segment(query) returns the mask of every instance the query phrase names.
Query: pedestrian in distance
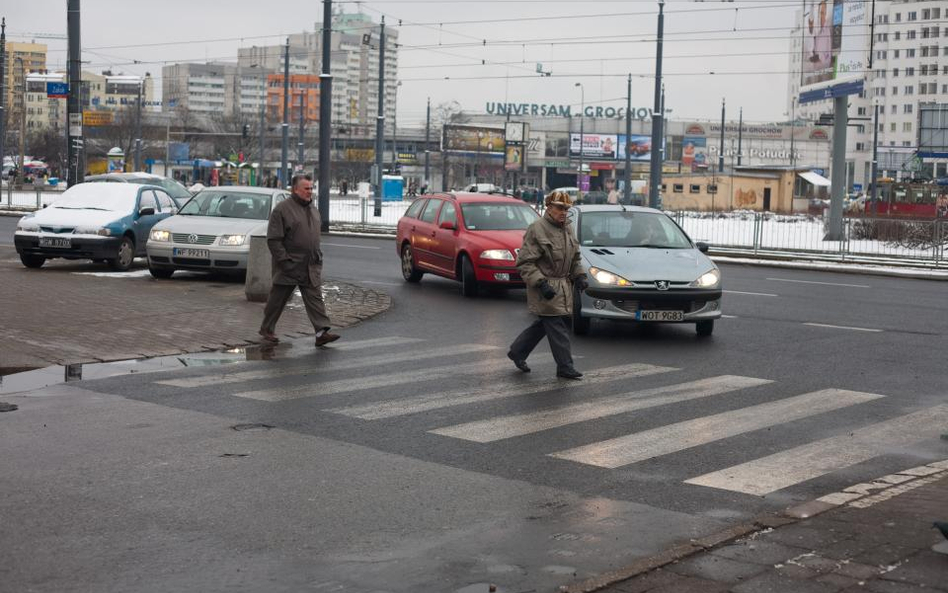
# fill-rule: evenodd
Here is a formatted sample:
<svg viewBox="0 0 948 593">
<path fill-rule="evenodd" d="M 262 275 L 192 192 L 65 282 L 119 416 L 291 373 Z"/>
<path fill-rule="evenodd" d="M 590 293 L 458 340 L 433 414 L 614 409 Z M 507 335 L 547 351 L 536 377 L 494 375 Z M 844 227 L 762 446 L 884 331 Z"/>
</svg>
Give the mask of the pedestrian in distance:
<svg viewBox="0 0 948 593">
<path fill-rule="evenodd" d="M 323 257 L 320 247 L 321 220 L 319 212 L 314 208 L 312 198 L 313 183 L 311 175 L 295 175 L 291 182 L 292 197 L 281 202 L 273 209 L 268 224 L 267 241 L 272 257 L 272 286 L 265 308 L 263 321 L 259 332 L 266 342 L 275 343 L 279 341 L 274 332 L 277 323 L 286 305 L 298 286 L 309 319 L 316 333 L 315 346 L 320 347 L 337 340 L 340 336 L 329 331 L 331 323 L 327 314 L 322 294 L 321 279 Z"/>
<path fill-rule="evenodd" d="M 554 192 L 545 198 L 546 210 L 544 215 L 530 225 L 526 232 L 517 259 L 517 267 L 526 285 L 529 312 L 539 317 L 514 340 L 507 355 L 522 372 L 531 372 L 525 360 L 545 335 L 548 340 L 557 368 L 556 373 L 558 377 L 577 380 L 583 376 L 574 366 L 571 354 L 570 329 L 573 301 L 574 285 L 581 291 L 587 288 L 587 276 L 582 266 L 578 242 L 572 229 L 567 213 L 572 204 L 570 196 L 564 192 Z"/>
</svg>

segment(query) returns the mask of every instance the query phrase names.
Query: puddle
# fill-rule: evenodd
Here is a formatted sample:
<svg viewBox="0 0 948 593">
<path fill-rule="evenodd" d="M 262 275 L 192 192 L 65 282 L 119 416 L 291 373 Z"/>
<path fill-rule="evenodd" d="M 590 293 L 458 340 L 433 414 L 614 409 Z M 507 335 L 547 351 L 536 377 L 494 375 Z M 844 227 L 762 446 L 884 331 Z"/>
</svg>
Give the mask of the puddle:
<svg viewBox="0 0 948 593">
<path fill-rule="evenodd" d="M 193 367 L 223 366 L 251 361 L 268 360 L 289 357 L 293 348 L 292 342 L 288 340 L 275 345 L 253 345 L 225 350 L 98 363 L 81 363 L 51 366 L 35 370 L 0 376 L 0 394 L 9 394 L 32 390 L 67 382 L 106 378 L 119 375 L 163 371 Z M 303 340 L 308 344 L 313 338 L 308 337 Z"/>
</svg>

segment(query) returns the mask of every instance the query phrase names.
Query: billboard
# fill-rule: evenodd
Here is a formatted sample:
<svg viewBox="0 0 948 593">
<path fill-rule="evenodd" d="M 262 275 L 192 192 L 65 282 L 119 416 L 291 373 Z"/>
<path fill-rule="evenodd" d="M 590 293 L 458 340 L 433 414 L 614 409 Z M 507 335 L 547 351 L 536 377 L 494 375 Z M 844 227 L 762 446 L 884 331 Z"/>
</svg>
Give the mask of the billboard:
<svg viewBox="0 0 948 593">
<path fill-rule="evenodd" d="M 522 171 L 524 167 L 524 157 L 525 147 L 522 145 L 507 145 L 505 152 L 505 161 L 504 166 L 506 171 Z"/>
<path fill-rule="evenodd" d="M 802 29 L 801 94 L 809 87 L 831 88 L 840 83 L 852 83 L 863 80 L 868 67 L 870 34 L 868 14 L 869 2 L 862 0 L 804 0 Z M 847 87 L 847 94 L 858 93 L 863 89 L 861 85 Z M 823 99 L 823 95 L 808 99 L 801 96 L 801 101 Z"/>
<path fill-rule="evenodd" d="M 619 141 L 617 153 L 617 158 L 624 161 L 626 148 L 628 145 L 631 155 L 631 161 L 650 161 L 651 157 L 651 137 L 647 135 L 630 135 L 627 143 L 625 134 L 623 134 L 619 136 Z"/>
<path fill-rule="evenodd" d="M 47 98 L 68 98 L 68 83 L 60 82 L 46 82 L 46 90 Z"/>
<path fill-rule="evenodd" d="M 685 136 L 682 141 L 682 157 L 681 162 L 683 166 L 689 168 L 694 171 L 707 168 L 708 164 L 707 141 L 706 137 Z"/>
<path fill-rule="evenodd" d="M 943 158 L 948 157 L 948 104 L 928 103 L 921 103 L 918 107 L 919 114 L 918 137 L 918 156 L 925 158 Z"/>
<path fill-rule="evenodd" d="M 445 125 L 442 141 L 442 150 L 447 152 L 481 154 L 503 156 L 505 152 L 504 130 L 499 128 L 492 128 L 475 126 Z"/>
<path fill-rule="evenodd" d="M 112 125 L 113 117 L 113 113 L 108 111 L 95 111 L 83 110 L 82 119 L 86 126 L 95 127 Z"/>
<path fill-rule="evenodd" d="M 580 154 L 584 157 L 602 159 L 615 159 L 617 154 L 619 138 L 616 134 L 582 134 L 582 144 L 580 141 L 581 134 L 571 134 L 570 139 L 569 153 L 571 157 L 579 157 Z M 580 143 L 582 145 L 582 153 L 580 152 Z"/>
</svg>

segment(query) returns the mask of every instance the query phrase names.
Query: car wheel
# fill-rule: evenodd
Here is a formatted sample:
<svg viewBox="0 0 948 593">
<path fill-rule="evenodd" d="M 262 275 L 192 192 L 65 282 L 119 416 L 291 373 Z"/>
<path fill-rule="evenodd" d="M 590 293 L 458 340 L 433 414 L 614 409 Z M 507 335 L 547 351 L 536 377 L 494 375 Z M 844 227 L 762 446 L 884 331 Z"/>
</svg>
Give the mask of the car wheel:
<svg viewBox="0 0 948 593">
<path fill-rule="evenodd" d="M 149 266 L 149 271 L 152 276 L 157 279 L 170 279 L 175 271 L 173 268 L 157 268 Z"/>
<path fill-rule="evenodd" d="M 581 292 L 575 289 L 574 294 L 573 312 L 572 319 L 573 333 L 577 335 L 585 335 L 589 333 L 592 319 L 582 315 L 581 310 L 582 306 L 581 301 Z"/>
<path fill-rule="evenodd" d="M 704 337 L 711 336 L 713 332 L 714 326 L 714 320 L 704 320 L 696 323 L 696 332 L 699 337 Z"/>
<path fill-rule="evenodd" d="M 473 265 L 469 257 L 461 255 L 461 292 L 463 296 L 470 298 L 478 296 L 478 285 Z"/>
<path fill-rule="evenodd" d="M 132 265 L 135 255 L 135 247 L 133 241 L 127 236 L 122 238 L 121 242 L 118 249 L 117 257 L 107 260 L 109 265 L 113 270 L 120 271 L 127 271 Z"/>
<path fill-rule="evenodd" d="M 42 256 L 26 254 L 20 254 L 20 258 L 23 265 L 29 268 L 37 269 L 42 267 L 47 259 Z"/>
<path fill-rule="evenodd" d="M 410 245 L 407 243 L 402 247 L 401 254 L 401 268 L 404 280 L 408 282 L 415 283 L 419 282 L 423 275 L 423 273 L 416 268 L 414 262 L 413 252 Z"/>
</svg>

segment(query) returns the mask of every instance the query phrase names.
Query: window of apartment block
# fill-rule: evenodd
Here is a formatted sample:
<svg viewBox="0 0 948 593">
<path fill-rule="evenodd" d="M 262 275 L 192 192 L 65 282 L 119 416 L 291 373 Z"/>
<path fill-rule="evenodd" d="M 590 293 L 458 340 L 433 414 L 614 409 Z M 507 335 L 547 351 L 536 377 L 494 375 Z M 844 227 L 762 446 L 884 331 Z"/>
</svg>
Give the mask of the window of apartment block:
<svg viewBox="0 0 948 593">
<path fill-rule="evenodd" d="M 916 21 L 917 19 L 917 12 L 915 11 L 909 11 L 907 15 L 907 20 L 910 21 Z"/>
<path fill-rule="evenodd" d="M 900 50 L 898 49 L 893 49 L 894 59 L 898 59 L 900 56 Z"/>
<path fill-rule="evenodd" d="M 906 104 L 904 105 L 903 106 L 903 113 L 908 114 L 909 114 L 913 113 L 913 104 Z"/>
<path fill-rule="evenodd" d="M 920 68 L 920 76 L 924 76 L 928 75 L 928 65 L 921 65 Z"/>
<path fill-rule="evenodd" d="M 912 58 L 916 56 L 916 50 L 913 48 L 908 48 L 910 49 L 906 49 L 906 57 L 908 58 Z"/>
<path fill-rule="evenodd" d="M 894 34 L 894 40 L 898 41 L 899 40 L 900 40 L 901 35 L 899 31 L 896 31 Z"/>
<path fill-rule="evenodd" d="M 904 89 L 904 94 L 906 95 L 910 95 L 914 94 L 914 87 L 911 85 L 906 85 Z"/>
<path fill-rule="evenodd" d="M 865 143 L 857 142 L 856 145 L 856 151 L 864 151 L 865 149 Z"/>
<path fill-rule="evenodd" d="M 860 124 L 856 126 L 857 133 L 862 134 L 866 133 L 865 132 L 865 126 Z"/>
<path fill-rule="evenodd" d="M 701 186 L 698 184 L 690 184 L 689 189 L 690 193 L 695 194 L 701 193 Z"/>
<path fill-rule="evenodd" d="M 857 115 L 862 116 L 866 115 L 866 108 L 864 107 L 858 107 L 857 110 Z"/>
<path fill-rule="evenodd" d="M 948 94 L 948 84 L 943 84 L 942 87 L 942 94 Z"/>
<path fill-rule="evenodd" d="M 683 184 L 673 184 L 673 192 L 676 193 L 683 193 Z"/>
<path fill-rule="evenodd" d="M 903 147 L 908 147 L 912 146 L 912 145 L 911 141 L 903 141 L 902 144 Z"/>
<path fill-rule="evenodd" d="M 923 9 L 922 12 L 922 19 L 925 20 L 930 20 L 931 16 L 931 12 L 930 9 Z"/>
<path fill-rule="evenodd" d="M 890 126 L 890 131 L 892 132 L 896 132 L 897 130 L 896 123 L 891 123 Z"/>
<path fill-rule="evenodd" d="M 907 67 L 905 70 L 905 76 L 910 77 L 915 75 L 915 68 L 913 67 Z"/>
<path fill-rule="evenodd" d="M 921 31 L 921 39 L 925 39 L 929 38 L 929 29 L 927 28 L 922 28 Z M 908 39 L 913 39 L 915 38 L 914 31 L 910 31 L 908 37 Z"/>
<path fill-rule="evenodd" d="M 899 75 L 899 70 L 898 68 L 894 68 L 892 71 L 892 76 L 894 77 L 898 77 Z"/>
<path fill-rule="evenodd" d="M 895 13 L 895 21 L 897 22 L 901 22 L 902 18 L 902 17 L 901 13 Z"/>
<path fill-rule="evenodd" d="M 892 114 L 896 114 L 897 112 L 897 105 L 892 105 L 891 108 L 891 112 Z"/>
<path fill-rule="evenodd" d="M 897 95 L 898 93 L 898 87 L 894 86 L 892 88 L 892 95 Z"/>
<path fill-rule="evenodd" d="M 940 35 L 940 31 L 939 27 L 932 27 L 931 30 L 931 37 L 934 38 L 938 38 Z"/>
<path fill-rule="evenodd" d="M 911 132 L 912 130 L 912 122 L 903 122 L 903 126 L 902 131 L 905 132 Z"/>
</svg>

